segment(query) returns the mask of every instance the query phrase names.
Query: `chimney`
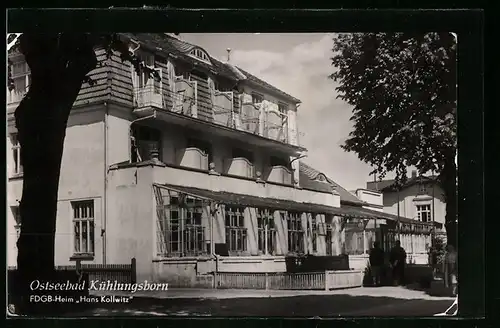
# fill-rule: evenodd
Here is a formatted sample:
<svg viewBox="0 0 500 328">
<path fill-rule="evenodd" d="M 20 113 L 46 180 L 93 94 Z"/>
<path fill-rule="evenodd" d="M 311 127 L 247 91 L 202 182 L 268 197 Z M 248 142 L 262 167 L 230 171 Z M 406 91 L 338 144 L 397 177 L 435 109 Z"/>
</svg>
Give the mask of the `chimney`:
<svg viewBox="0 0 500 328">
<path fill-rule="evenodd" d="M 412 170 L 411 173 L 411 178 L 416 178 L 417 176 L 417 171 L 416 170 Z"/>
<path fill-rule="evenodd" d="M 230 58 L 231 48 L 228 48 L 226 49 L 227 53 L 227 62 L 230 62 Z"/>
</svg>

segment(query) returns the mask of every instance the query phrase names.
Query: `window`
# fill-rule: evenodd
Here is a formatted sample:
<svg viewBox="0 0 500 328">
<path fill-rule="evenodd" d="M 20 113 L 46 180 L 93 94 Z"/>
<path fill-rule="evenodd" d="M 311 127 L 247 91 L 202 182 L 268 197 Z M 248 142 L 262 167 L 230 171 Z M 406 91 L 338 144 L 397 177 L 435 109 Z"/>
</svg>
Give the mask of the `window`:
<svg viewBox="0 0 500 328">
<path fill-rule="evenodd" d="M 258 239 L 258 250 L 264 254 L 275 254 L 276 250 L 276 228 L 274 220 L 273 211 L 265 209 L 258 209 L 257 212 Z"/>
<path fill-rule="evenodd" d="M 230 87 L 225 86 L 217 81 L 214 81 L 214 89 L 221 92 L 230 92 L 234 90 Z"/>
<path fill-rule="evenodd" d="M 139 72 L 137 72 L 138 78 L 138 86 L 139 88 L 143 88 L 149 85 L 154 82 L 154 78 L 149 71 L 150 70 L 143 69 L 145 68 L 141 65 L 139 69 Z M 140 55 L 140 59 L 142 60 L 143 64 L 149 68 L 154 69 L 155 65 L 155 60 L 154 55 L 144 53 Z"/>
<path fill-rule="evenodd" d="M 290 168 L 290 164 L 288 160 L 284 158 L 280 157 L 271 156 L 270 161 L 270 165 L 273 166 L 282 166 L 288 168 Z"/>
<path fill-rule="evenodd" d="M 431 205 L 429 204 L 425 204 L 427 205 L 417 205 L 417 212 L 418 220 L 422 222 L 430 222 L 432 221 L 431 214 Z"/>
<path fill-rule="evenodd" d="M 132 162 L 139 162 L 149 160 L 152 158 L 151 155 L 153 151 L 157 151 L 160 159 L 161 157 L 161 131 L 145 126 L 133 126 L 132 153 Z"/>
<path fill-rule="evenodd" d="M 419 194 L 423 195 L 426 194 L 427 194 L 427 189 L 426 185 L 421 183 L 420 185 L 419 183 Z"/>
<path fill-rule="evenodd" d="M 263 102 L 264 101 L 264 97 L 261 95 L 256 93 L 252 93 L 252 103 L 255 104 L 259 104 Z"/>
<path fill-rule="evenodd" d="M 23 170 L 23 167 L 21 157 L 21 150 L 20 145 L 17 134 L 12 134 L 11 136 L 12 148 L 12 154 L 14 161 L 13 174 L 15 175 L 22 174 Z"/>
<path fill-rule="evenodd" d="M 207 252 L 204 228 L 202 224 L 202 215 L 204 207 L 204 202 L 200 199 L 188 196 L 174 192 L 170 192 L 169 202 L 165 207 L 165 211 L 163 226 L 168 228 L 164 229 L 165 241 L 168 243 L 166 253 L 161 255 L 174 256 L 196 256 L 206 254 Z"/>
<path fill-rule="evenodd" d="M 246 208 L 240 207 L 226 206 L 225 211 L 225 221 L 226 243 L 229 253 L 241 253 L 246 252 L 247 248 L 247 230 L 244 224 L 244 209 Z"/>
<path fill-rule="evenodd" d="M 301 214 L 297 212 L 289 212 L 287 217 L 288 239 L 288 252 L 291 253 L 300 254 L 304 253 L 304 232 L 302 227 L 301 218 Z"/>
<path fill-rule="evenodd" d="M 210 60 L 208 55 L 202 50 L 198 48 L 196 49 L 192 50 L 190 54 L 198 59 L 199 59 L 206 62 L 210 63 Z"/>
<path fill-rule="evenodd" d="M 174 73 L 176 77 L 181 77 L 185 80 L 190 81 L 191 77 L 191 76 L 190 72 L 186 70 L 182 70 L 179 66 L 174 66 Z"/>
<path fill-rule="evenodd" d="M 15 222 L 14 229 L 15 227 L 16 235 L 17 240 L 20 236 L 21 222 L 20 210 L 18 206 L 12 206 L 11 209 Z"/>
<path fill-rule="evenodd" d="M 28 64 L 24 61 L 13 62 L 10 67 L 11 69 L 11 73 L 15 89 L 11 92 L 19 95 L 23 95 L 27 92 L 29 87 L 31 83 L 31 77 L 30 70 Z"/>
<path fill-rule="evenodd" d="M 94 200 L 87 200 L 83 201 L 72 202 L 73 214 L 74 238 L 74 255 L 94 255 Z"/>
<path fill-rule="evenodd" d="M 287 105 L 283 103 L 279 103 L 278 105 L 278 109 L 281 114 L 285 114 L 286 116 L 288 109 L 288 105 Z"/>
<path fill-rule="evenodd" d="M 236 148 L 232 150 L 232 157 L 235 158 L 244 158 L 253 163 L 253 154 L 250 152 L 246 150 L 238 148 Z"/>
</svg>

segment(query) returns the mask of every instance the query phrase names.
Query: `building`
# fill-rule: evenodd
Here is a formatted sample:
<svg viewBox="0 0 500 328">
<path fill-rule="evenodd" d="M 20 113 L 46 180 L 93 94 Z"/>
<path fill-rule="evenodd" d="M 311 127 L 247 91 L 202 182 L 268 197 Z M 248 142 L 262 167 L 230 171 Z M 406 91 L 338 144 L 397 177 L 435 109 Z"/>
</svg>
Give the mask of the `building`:
<svg viewBox="0 0 500 328">
<path fill-rule="evenodd" d="M 444 193 L 435 175 L 417 175 L 417 171 L 412 171 L 405 184 L 397 188 L 394 180 L 387 180 L 367 182 L 367 189 L 371 191 L 376 191 L 383 194 L 383 208 L 384 212 L 409 218 L 419 222 L 430 223 L 435 227 L 435 233 L 437 237 L 446 238 L 445 228 L 446 204 L 444 197 Z"/>
<path fill-rule="evenodd" d="M 369 250 L 373 245 L 373 241 L 379 241 L 384 249 L 388 251 L 393 247 L 396 240 L 400 240 L 408 253 L 407 262 L 415 264 L 428 264 L 428 246 L 431 242 L 431 235 L 432 227 L 430 223 L 415 220 L 402 214 L 398 217 L 397 213 L 393 213 L 384 206 L 385 202 L 384 194 L 369 185 L 366 189 L 360 188 L 355 191 L 349 191 L 322 173 L 301 162 L 301 172 L 312 178 L 324 179 L 337 191 L 340 197 L 341 208 L 349 213 L 354 213 L 358 219 L 351 219 L 353 215 L 346 215 L 346 219 L 341 237 L 341 253 L 349 255 L 350 268 L 362 270 L 368 265 Z M 367 216 L 357 216 L 361 213 Z"/>
<path fill-rule="evenodd" d="M 56 238 L 56 265 L 69 265 L 77 259 L 86 263 L 109 264 L 129 263 L 131 258 L 137 258 L 137 279 L 157 280 L 184 286 L 202 284 L 206 273 L 214 272 L 286 272 L 286 257 L 308 254 L 338 255 L 344 252 L 346 226 L 362 227 L 364 255 L 368 247 L 365 229 L 372 220 L 375 226 L 396 221 L 395 217 L 376 210 L 302 162 L 306 149 L 300 145 L 297 127 L 297 113 L 300 101 L 240 68 L 212 57 L 203 49 L 167 34 L 124 34 L 120 36 L 130 44 L 130 49 L 159 74 L 155 77 L 135 70 L 115 53 L 108 59 L 104 49 L 96 49 L 98 60 L 105 63 L 90 73 L 95 85 L 84 84 L 69 117 L 59 187 Z M 22 192 L 22 166 L 13 113 L 29 84 L 29 69 L 20 54 L 9 53 L 16 89 L 8 94 L 8 146 L 10 150 L 8 161 L 8 265 L 16 264 L 16 242 L 20 225 L 18 207 Z"/>
</svg>

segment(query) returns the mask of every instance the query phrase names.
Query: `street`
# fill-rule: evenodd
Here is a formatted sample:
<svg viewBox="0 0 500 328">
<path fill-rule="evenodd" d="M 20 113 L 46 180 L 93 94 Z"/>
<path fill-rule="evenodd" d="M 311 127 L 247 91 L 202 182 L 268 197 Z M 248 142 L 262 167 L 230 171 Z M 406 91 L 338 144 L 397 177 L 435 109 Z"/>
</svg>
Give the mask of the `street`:
<svg viewBox="0 0 500 328">
<path fill-rule="evenodd" d="M 223 290 L 173 289 L 166 292 L 146 294 L 134 296 L 128 304 L 100 304 L 79 315 L 94 316 L 192 316 L 233 317 L 237 316 L 284 317 L 324 317 L 347 316 L 431 316 L 444 311 L 452 304 L 454 299 L 449 297 L 436 297 L 428 296 L 424 292 L 408 290 L 402 287 L 381 287 L 377 288 L 360 288 L 331 291 L 272 291 L 250 290 Z"/>
</svg>

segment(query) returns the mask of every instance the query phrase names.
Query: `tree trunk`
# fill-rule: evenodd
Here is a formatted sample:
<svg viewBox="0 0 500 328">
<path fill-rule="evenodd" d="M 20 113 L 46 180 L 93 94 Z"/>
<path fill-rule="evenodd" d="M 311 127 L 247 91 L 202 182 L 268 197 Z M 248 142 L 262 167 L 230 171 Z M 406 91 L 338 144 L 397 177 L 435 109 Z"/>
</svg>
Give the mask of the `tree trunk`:
<svg viewBox="0 0 500 328">
<path fill-rule="evenodd" d="M 456 182 L 457 174 L 457 170 L 455 162 L 455 150 L 446 157 L 445 164 L 441 173 L 440 178 L 442 187 L 443 187 L 446 204 L 446 208 L 445 225 L 447 237 L 447 244 L 457 247 L 457 186 Z"/>
<path fill-rule="evenodd" d="M 30 283 L 35 280 L 50 281 L 56 276 L 54 271 L 56 218 L 60 170 L 67 122 L 71 108 L 80 90 L 84 76 L 95 66 L 95 55 L 91 47 L 94 60 L 87 58 L 89 65 L 77 65 L 84 57 L 71 58 L 66 57 L 68 49 L 56 44 L 50 49 L 46 44 L 54 40 L 54 35 L 50 38 L 37 36 L 35 41 L 26 36 L 23 52 L 31 70 L 32 82 L 29 91 L 16 110 L 15 117 L 21 151 L 21 160 L 23 164 L 23 190 L 20 204 L 21 230 L 17 245 L 18 250 L 16 282 L 13 292 L 17 312 L 24 314 L 43 314 L 45 307 L 42 303 L 30 302 L 29 297 L 34 292 L 30 290 Z"/>
</svg>

